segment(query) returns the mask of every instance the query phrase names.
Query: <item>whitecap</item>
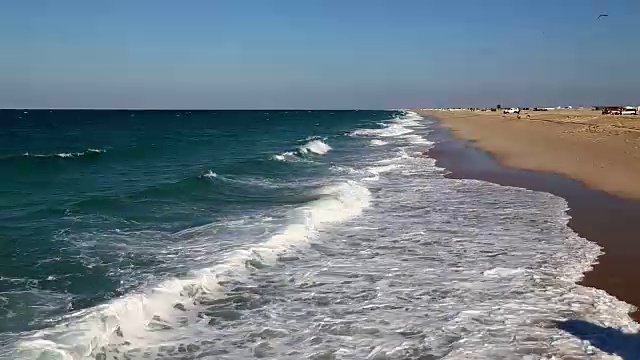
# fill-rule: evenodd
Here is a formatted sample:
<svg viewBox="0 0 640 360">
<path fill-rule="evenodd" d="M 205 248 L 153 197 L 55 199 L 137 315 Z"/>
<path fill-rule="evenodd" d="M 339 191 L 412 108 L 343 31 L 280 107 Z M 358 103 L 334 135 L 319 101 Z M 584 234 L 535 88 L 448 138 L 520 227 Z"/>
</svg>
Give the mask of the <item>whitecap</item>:
<svg viewBox="0 0 640 360">
<path fill-rule="evenodd" d="M 377 129 L 359 129 L 352 132 L 351 134 L 357 136 L 366 136 L 389 137 L 395 137 L 413 132 L 414 130 L 407 128 L 400 124 L 392 123 L 385 127 Z"/>
<path fill-rule="evenodd" d="M 315 136 L 311 136 L 306 139 L 304 144 L 299 146 L 295 151 L 288 151 L 278 154 L 272 156 L 271 159 L 278 161 L 305 161 L 305 155 L 311 154 L 318 155 L 323 155 L 327 153 L 332 150 L 332 147 L 325 143 L 322 138 Z"/>
<path fill-rule="evenodd" d="M 203 177 L 208 178 L 214 178 L 218 177 L 218 174 L 212 171 L 213 170 L 208 170 L 207 172 L 203 174 Z"/>
<path fill-rule="evenodd" d="M 329 152 L 333 148 L 320 139 L 315 139 L 309 141 L 303 145 L 299 147 L 299 152 L 302 154 L 311 153 L 319 155 L 323 155 Z"/>
<path fill-rule="evenodd" d="M 195 323 L 208 320 L 198 315 L 199 302 L 216 299 L 223 295 L 222 283 L 226 281 L 241 281 L 250 275 L 250 264 L 259 263 L 269 266 L 278 262 L 278 256 L 294 247 L 302 246 L 315 236 L 320 228 L 333 223 L 343 222 L 359 215 L 369 206 L 371 194 L 367 188 L 353 180 L 323 187 L 313 192 L 319 198 L 294 210 L 290 215 L 291 222 L 281 231 L 261 243 L 227 253 L 217 265 L 192 272 L 189 276 L 166 280 L 149 289 L 114 300 L 102 305 L 78 311 L 66 316 L 54 327 L 33 332 L 18 343 L 17 347 L 21 354 L 36 358 L 48 355 L 63 359 L 77 359 L 96 356 L 97 352 L 112 345 L 118 345 L 120 352 L 135 349 L 154 349 L 160 346 L 178 346 L 182 338 L 172 331 L 156 331 L 157 327 L 170 328 L 176 331 L 197 331 L 198 327 L 182 327 L 185 321 Z"/>
<path fill-rule="evenodd" d="M 383 146 L 388 144 L 389 143 L 382 140 L 376 139 L 374 139 L 370 141 L 371 146 Z"/>
<path fill-rule="evenodd" d="M 280 154 L 273 155 L 271 158 L 274 160 L 281 161 L 286 161 L 292 159 L 296 157 L 296 155 L 295 153 L 291 151 L 287 151 Z"/>
<path fill-rule="evenodd" d="M 26 157 L 44 158 L 55 157 L 65 159 L 80 157 L 85 155 L 100 154 L 107 152 L 103 149 L 92 148 L 88 148 L 87 150 L 80 152 L 63 152 L 47 154 L 35 154 L 28 152 L 23 153 L 21 156 Z M 9 156 L 12 157 L 14 156 Z"/>
</svg>

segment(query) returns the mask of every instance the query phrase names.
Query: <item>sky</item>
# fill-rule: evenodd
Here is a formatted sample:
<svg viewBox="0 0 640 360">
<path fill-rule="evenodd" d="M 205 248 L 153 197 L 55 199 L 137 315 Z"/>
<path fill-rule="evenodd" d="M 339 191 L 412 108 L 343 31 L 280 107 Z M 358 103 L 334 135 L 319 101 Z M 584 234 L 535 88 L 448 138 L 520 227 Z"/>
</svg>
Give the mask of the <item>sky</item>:
<svg viewBox="0 0 640 360">
<path fill-rule="evenodd" d="M 0 2 L 0 108 L 51 108 L 294 109 L 388 108 L 470 106 L 640 104 L 640 44 L 640 0 L 220 0 L 106 0 L 8 0 Z M 600 13 L 608 14 L 607 18 L 597 19 Z"/>
</svg>

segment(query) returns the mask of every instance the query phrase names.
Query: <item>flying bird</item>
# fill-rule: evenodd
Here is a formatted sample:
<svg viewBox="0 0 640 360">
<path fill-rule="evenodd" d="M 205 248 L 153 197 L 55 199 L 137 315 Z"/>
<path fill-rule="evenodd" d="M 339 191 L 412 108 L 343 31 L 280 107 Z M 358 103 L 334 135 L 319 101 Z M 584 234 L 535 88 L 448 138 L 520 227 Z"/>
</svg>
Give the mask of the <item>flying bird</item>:
<svg viewBox="0 0 640 360">
<path fill-rule="evenodd" d="M 608 14 L 602 14 L 598 16 L 598 20 L 605 17 L 608 17 Z"/>
</svg>

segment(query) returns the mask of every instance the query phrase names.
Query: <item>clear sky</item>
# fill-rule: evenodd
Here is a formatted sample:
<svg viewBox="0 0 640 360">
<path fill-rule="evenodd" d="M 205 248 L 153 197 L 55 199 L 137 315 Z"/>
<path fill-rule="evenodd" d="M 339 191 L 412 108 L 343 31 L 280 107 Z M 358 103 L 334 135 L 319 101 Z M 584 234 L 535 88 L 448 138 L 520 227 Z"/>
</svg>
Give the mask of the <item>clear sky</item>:
<svg viewBox="0 0 640 360">
<path fill-rule="evenodd" d="M 0 5 L 0 107 L 133 108 L 392 108 L 422 106 L 462 106 L 559 104 L 640 103 L 640 1 L 636 0 L 193 0 L 1 0 Z M 597 20 L 599 13 L 607 13 L 609 17 Z"/>
</svg>

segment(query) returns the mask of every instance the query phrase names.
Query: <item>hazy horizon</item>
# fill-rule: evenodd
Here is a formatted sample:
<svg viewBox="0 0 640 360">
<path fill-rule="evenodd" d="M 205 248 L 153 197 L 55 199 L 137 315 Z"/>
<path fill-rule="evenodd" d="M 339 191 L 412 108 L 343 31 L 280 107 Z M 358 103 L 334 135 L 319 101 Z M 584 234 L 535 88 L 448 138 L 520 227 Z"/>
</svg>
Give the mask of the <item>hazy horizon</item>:
<svg viewBox="0 0 640 360">
<path fill-rule="evenodd" d="M 559 105 L 638 104 L 640 89 L 634 70 L 640 59 L 640 49 L 633 45 L 640 32 L 636 19 L 640 3 L 624 0 L 565 1 L 560 4 L 550 0 L 517 4 L 504 0 L 482 3 L 466 0 L 431 3 L 414 0 L 395 2 L 379 0 L 363 1 L 312 0 L 304 2 L 281 0 L 268 3 L 255 1 L 194 1 L 187 5 L 164 1 L 89 3 L 77 0 L 63 2 L 31 1 L 4 4 L 0 16 L 0 45 L 5 50 L 0 60 L 0 108 L 167 109 L 385 109 L 427 107 L 467 107 Z M 610 16 L 597 19 L 602 12 Z"/>
</svg>

